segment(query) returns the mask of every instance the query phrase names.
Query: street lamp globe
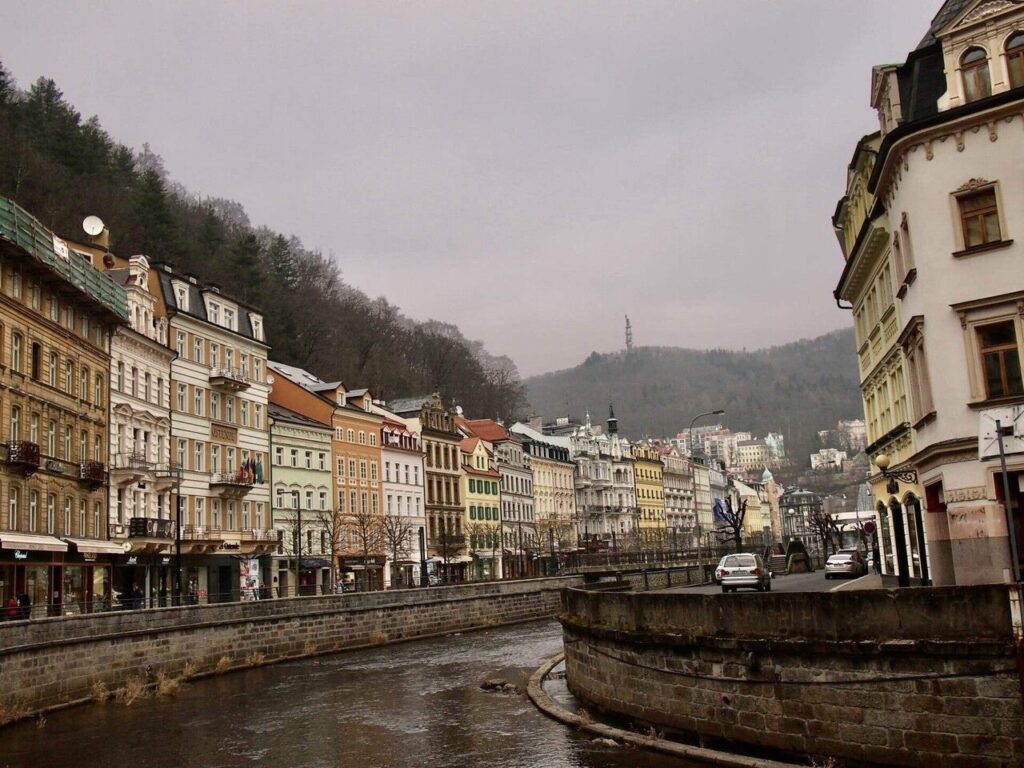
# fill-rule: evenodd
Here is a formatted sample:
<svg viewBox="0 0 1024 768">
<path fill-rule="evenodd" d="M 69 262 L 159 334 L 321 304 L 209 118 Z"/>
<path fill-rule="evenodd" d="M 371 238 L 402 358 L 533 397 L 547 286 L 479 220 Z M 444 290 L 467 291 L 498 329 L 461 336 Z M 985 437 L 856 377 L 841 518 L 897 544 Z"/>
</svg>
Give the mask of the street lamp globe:
<svg viewBox="0 0 1024 768">
<path fill-rule="evenodd" d="M 890 457 L 884 453 L 880 453 L 875 457 L 874 462 L 877 467 L 884 473 L 890 465 Z"/>
</svg>

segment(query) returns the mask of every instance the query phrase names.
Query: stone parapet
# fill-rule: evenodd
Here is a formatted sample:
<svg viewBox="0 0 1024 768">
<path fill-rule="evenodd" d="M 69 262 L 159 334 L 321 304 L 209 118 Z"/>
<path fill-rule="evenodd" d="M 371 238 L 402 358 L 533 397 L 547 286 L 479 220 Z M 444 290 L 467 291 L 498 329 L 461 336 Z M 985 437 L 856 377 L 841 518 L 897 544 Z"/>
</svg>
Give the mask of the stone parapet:
<svg viewBox="0 0 1024 768">
<path fill-rule="evenodd" d="M 582 583 L 580 576 L 414 589 L 104 613 L 0 624 L 0 711 L 27 714 L 89 699 L 97 689 L 115 690 L 132 677 L 152 683 L 160 673 L 172 677 L 195 675 L 366 646 L 547 617 L 557 613 L 561 588 Z"/>
<path fill-rule="evenodd" d="M 992 766 L 1024 763 L 1024 722 L 1007 585 L 977 587 L 747 596 L 565 591 L 562 615 L 569 688 L 586 706 L 711 746 L 740 743 L 747 749 L 776 755 L 839 759 L 848 765 L 951 766 Z"/>
</svg>

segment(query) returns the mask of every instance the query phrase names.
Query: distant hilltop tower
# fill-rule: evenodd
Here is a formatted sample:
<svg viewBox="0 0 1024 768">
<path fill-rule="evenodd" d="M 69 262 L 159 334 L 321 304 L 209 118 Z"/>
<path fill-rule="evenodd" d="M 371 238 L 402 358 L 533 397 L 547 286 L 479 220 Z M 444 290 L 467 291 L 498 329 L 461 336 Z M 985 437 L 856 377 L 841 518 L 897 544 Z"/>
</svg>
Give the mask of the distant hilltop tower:
<svg viewBox="0 0 1024 768">
<path fill-rule="evenodd" d="M 618 432 L 618 423 L 614 413 L 613 404 L 609 404 L 609 416 L 607 423 L 608 431 L 609 435 L 616 435 Z"/>
<path fill-rule="evenodd" d="M 627 351 L 631 351 L 633 347 L 633 337 L 631 323 L 627 314 L 625 317 L 625 331 L 626 347 Z"/>
</svg>

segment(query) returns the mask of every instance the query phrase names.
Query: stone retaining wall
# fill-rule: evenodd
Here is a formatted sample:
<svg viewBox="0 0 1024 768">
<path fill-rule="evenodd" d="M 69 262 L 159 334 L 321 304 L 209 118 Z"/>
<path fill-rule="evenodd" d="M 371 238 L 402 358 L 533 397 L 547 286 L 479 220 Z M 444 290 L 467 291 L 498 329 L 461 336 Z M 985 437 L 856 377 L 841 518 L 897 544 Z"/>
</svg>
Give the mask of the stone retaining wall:
<svg viewBox="0 0 1024 768">
<path fill-rule="evenodd" d="M 152 682 L 160 672 L 175 678 L 187 671 L 197 674 L 309 655 L 552 616 L 557 612 L 561 588 L 583 583 L 579 576 L 416 589 L 106 613 L 38 620 L 0 623 L 0 712 L 27 714 L 90 697 L 97 682 L 112 691 L 133 677 Z"/>
<path fill-rule="evenodd" d="M 1009 586 L 994 586 L 801 594 L 725 595 L 635 594 L 567 590 L 563 597 L 563 626 L 569 689 L 587 706 L 712 745 L 739 742 L 772 754 L 839 758 L 848 765 L 888 765 L 940 767 L 1024 765 L 1024 719 L 1009 607 Z"/>
</svg>

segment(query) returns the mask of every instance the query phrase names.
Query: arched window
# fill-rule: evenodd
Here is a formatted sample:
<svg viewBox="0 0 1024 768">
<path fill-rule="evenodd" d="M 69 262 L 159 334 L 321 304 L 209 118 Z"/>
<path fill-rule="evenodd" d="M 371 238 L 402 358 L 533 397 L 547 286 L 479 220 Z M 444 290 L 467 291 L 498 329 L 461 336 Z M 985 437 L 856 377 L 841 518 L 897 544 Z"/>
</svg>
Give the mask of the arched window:
<svg viewBox="0 0 1024 768">
<path fill-rule="evenodd" d="M 964 92 L 966 102 L 971 102 L 991 95 L 991 82 L 988 63 L 988 56 L 985 50 L 979 47 L 971 47 L 966 50 L 960 60 Z"/>
<path fill-rule="evenodd" d="M 1016 31 L 1007 41 L 1005 48 L 1008 75 L 1011 89 L 1024 86 L 1024 31 Z"/>
</svg>

